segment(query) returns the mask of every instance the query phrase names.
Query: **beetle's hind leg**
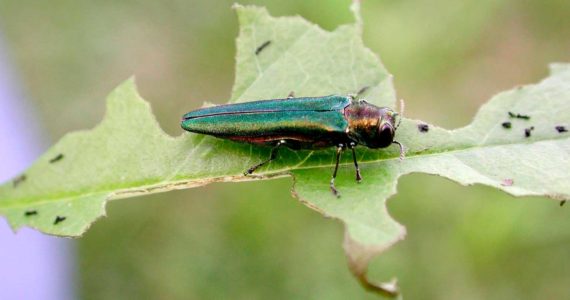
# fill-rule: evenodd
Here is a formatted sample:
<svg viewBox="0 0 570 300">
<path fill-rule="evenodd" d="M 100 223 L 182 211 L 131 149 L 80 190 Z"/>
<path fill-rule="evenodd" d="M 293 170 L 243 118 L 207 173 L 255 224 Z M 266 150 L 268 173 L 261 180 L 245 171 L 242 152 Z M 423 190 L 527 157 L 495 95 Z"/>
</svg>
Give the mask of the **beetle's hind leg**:
<svg viewBox="0 0 570 300">
<path fill-rule="evenodd" d="M 279 140 L 276 145 L 271 149 L 270 156 L 268 159 L 258 164 L 251 167 L 243 173 L 246 175 L 246 176 L 252 174 L 255 170 L 264 165 L 270 162 L 275 159 L 276 159 L 278 151 L 278 149 L 281 145 L 285 144 L 285 140 Z"/>
<path fill-rule="evenodd" d="M 334 182 L 337 175 L 341 154 L 344 148 L 344 146 L 343 144 L 339 144 L 337 148 L 336 155 L 336 161 L 334 170 L 331 181 L 330 182 L 330 188 L 334 196 L 339 197 L 341 196 L 335 186 Z"/>
</svg>

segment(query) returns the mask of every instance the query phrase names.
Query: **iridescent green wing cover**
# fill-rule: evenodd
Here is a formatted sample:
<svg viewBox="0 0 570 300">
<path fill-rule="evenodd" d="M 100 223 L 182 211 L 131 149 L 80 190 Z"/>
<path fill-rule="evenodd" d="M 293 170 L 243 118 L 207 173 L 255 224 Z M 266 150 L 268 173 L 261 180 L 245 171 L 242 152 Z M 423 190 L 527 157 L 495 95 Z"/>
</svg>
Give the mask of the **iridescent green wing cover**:
<svg viewBox="0 0 570 300">
<path fill-rule="evenodd" d="M 193 132 L 211 135 L 222 138 L 255 143 L 266 143 L 282 139 L 301 142 L 300 147 L 306 147 L 310 144 L 315 147 L 328 146 L 345 137 L 348 123 L 344 117 L 343 110 L 351 101 L 349 97 L 332 95 L 324 97 L 297 98 L 265 100 L 216 106 L 204 108 L 187 113 L 183 118 L 182 127 L 186 130 Z"/>
</svg>

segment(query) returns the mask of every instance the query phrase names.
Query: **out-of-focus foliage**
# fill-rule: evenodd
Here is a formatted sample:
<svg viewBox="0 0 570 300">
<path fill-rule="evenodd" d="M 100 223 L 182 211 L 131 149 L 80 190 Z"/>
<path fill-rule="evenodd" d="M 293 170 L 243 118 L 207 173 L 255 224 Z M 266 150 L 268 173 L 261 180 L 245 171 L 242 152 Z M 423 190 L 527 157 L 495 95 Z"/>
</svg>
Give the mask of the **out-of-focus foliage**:
<svg viewBox="0 0 570 300">
<path fill-rule="evenodd" d="M 127 200 L 109 205 L 109 215 L 79 242 L 83 295 L 87 298 L 103 298 L 144 296 L 170 298 L 204 298 L 218 296 L 241 298 L 329 298 L 365 297 L 341 263 L 344 259 L 338 246 L 341 230 L 284 195 L 289 185 L 285 181 L 216 185 L 192 191 L 148 197 L 134 205 Z M 0 25 L 30 95 L 36 102 L 42 118 L 38 120 L 54 140 L 72 129 L 92 127 L 101 117 L 104 109 L 101 99 L 120 81 L 135 72 L 144 97 L 152 101 L 161 124 L 171 133 L 178 133 L 178 115 L 206 100 L 222 103 L 229 97 L 234 63 L 232 38 L 238 33 L 229 1 L 106 2 L 64 1 L 44 3 L 1 0 L 0 5 Z M 408 227 L 409 238 L 377 262 L 372 270 L 375 275 L 399 274 L 400 283 L 411 299 L 452 299 L 559 298 L 566 295 L 570 267 L 564 258 L 570 238 L 566 208 L 527 198 L 518 200 L 484 187 L 463 188 L 441 179 L 415 175 L 404 178 L 389 206 L 395 217 Z M 570 45 L 566 42 L 570 25 L 568 1 L 439 1 L 364 1 L 365 42 L 381 55 L 385 65 L 395 74 L 397 89 L 407 102 L 407 115 L 454 127 L 468 123 L 477 107 L 491 95 L 519 83 L 534 82 L 546 75 L 545 65 L 552 61 L 569 61 Z M 341 20 L 349 22 L 348 1 L 263 1 L 276 15 L 298 13 L 330 30 Z"/>
</svg>

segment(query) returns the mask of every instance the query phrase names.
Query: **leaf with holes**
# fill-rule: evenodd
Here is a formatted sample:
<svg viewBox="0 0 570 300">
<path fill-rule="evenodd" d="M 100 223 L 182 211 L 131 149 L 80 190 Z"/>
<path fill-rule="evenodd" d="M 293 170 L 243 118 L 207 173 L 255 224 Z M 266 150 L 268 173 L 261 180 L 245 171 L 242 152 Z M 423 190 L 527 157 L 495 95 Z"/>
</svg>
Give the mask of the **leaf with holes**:
<svg viewBox="0 0 570 300">
<path fill-rule="evenodd" d="M 350 156 L 343 158 L 337 182 L 342 198 L 333 197 L 328 187 L 334 161 L 334 150 L 314 151 L 282 150 L 278 159 L 249 177 L 243 177 L 243 171 L 267 157 L 270 149 L 186 133 L 173 139 L 160 129 L 147 103 L 137 94 L 133 79 L 121 85 L 108 97 L 106 117 L 92 130 L 68 134 L 37 160 L 24 174 L 0 187 L 0 211 L 14 228 L 29 226 L 46 233 L 63 236 L 79 236 L 102 214 L 107 200 L 199 186 L 213 182 L 255 180 L 291 175 L 295 180 L 293 192 L 303 203 L 327 216 L 341 220 L 346 228 L 344 245 L 352 271 L 365 287 L 389 295 L 398 293 L 395 284 L 371 283 L 365 275 L 369 260 L 404 237 L 406 230 L 389 216 L 384 202 L 396 192 L 397 178 L 415 171 L 443 176 L 463 184 L 486 184 L 516 196 L 540 195 L 560 200 L 569 199 L 570 135 L 555 126 L 570 126 L 570 64 L 552 66 L 552 75 L 539 83 L 499 94 L 483 107 L 469 126 L 451 131 L 405 118 L 395 137 L 407 147 L 406 160 L 399 161 L 397 146 L 382 150 L 357 149 L 364 182 L 356 185 Z M 395 95 L 391 77 L 374 54 L 362 45 L 359 6 L 353 4 L 356 22 L 327 32 L 299 17 L 271 17 L 264 8 L 236 6 L 241 27 L 237 42 L 236 77 L 231 102 L 285 97 L 293 90 L 299 97 L 363 92 L 368 101 L 380 106 L 395 107 Z M 501 124 L 509 119 L 510 128 Z"/>
</svg>

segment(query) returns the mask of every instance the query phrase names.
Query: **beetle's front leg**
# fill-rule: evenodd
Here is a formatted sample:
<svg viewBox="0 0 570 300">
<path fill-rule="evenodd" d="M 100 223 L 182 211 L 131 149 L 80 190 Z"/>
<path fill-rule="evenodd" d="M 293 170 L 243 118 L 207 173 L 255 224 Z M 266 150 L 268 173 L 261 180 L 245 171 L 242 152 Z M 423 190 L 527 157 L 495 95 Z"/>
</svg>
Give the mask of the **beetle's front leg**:
<svg viewBox="0 0 570 300">
<path fill-rule="evenodd" d="M 405 151 L 404 147 L 401 143 L 397 141 L 394 141 L 391 143 L 399 145 L 400 153 L 399 157 L 400 161 L 403 161 L 405 157 Z"/>
<path fill-rule="evenodd" d="M 343 144 L 339 144 L 337 148 L 336 155 L 336 162 L 334 170 L 331 181 L 330 182 L 330 187 L 332 192 L 336 197 L 340 197 L 340 195 L 338 191 L 335 186 L 334 182 L 337 175 L 338 168 L 341 155 L 342 152 L 344 148 L 344 146 Z"/>
<path fill-rule="evenodd" d="M 278 150 L 281 145 L 285 144 L 285 140 L 280 140 L 271 150 L 270 157 L 266 160 L 258 164 L 251 167 L 247 170 L 244 173 L 245 176 L 252 174 L 255 170 L 264 165 L 270 162 L 276 158 L 277 156 Z"/>
</svg>

